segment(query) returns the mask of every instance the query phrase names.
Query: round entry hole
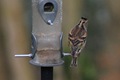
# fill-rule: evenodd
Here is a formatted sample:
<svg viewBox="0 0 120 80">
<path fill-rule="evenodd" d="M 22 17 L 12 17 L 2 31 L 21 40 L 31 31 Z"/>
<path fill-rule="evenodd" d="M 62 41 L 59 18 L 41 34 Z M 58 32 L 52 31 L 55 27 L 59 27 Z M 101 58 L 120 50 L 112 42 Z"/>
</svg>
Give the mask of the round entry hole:
<svg viewBox="0 0 120 80">
<path fill-rule="evenodd" d="M 53 12 L 54 10 L 54 5 L 50 2 L 49 2 L 45 4 L 44 7 L 44 12 Z"/>
</svg>

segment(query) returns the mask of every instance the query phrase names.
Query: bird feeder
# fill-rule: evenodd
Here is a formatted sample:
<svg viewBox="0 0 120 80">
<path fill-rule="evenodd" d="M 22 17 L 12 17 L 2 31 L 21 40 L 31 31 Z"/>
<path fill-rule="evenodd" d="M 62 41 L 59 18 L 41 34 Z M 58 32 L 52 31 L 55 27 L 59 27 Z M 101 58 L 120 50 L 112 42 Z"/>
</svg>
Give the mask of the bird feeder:
<svg viewBox="0 0 120 80">
<path fill-rule="evenodd" d="M 62 33 L 61 29 L 62 15 L 62 1 L 60 0 L 32 0 L 32 50 L 31 54 L 22 54 L 14 55 L 18 57 L 23 57 L 28 56 L 32 58 L 30 61 L 31 64 L 38 66 L 43 66 L 47 67 L 60 65 L 64 63 L 64 61 L 62 59 Z"/>
<path fill-rule="evenodd" d="M 62 8 L 61 1 L 59 0 L 33 0 L 32 8 L 33 12 L 32 14 L 33 14 L 32 18 L 33 22 L 33 27 L 32 32 L 35 36 L 37 41 L 37 51 L 34 57 L 30 62 L 32 64 L 40 66 L 53 66 L 62 64 L 63 62 L 61 58 L 62 54 L 60 50 L 61 50 L 62 42 L 61 44 L 62 36 L 61 26 L 62 16 Z"/>
</svg>

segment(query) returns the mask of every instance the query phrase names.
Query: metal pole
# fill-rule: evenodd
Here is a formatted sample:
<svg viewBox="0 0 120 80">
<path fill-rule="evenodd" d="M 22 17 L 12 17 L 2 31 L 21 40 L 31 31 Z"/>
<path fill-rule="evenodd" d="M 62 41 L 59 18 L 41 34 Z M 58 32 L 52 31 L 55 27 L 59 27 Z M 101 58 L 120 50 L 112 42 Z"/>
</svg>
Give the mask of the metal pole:
<svg viewBox="0 0 120 80">
<path fill-rule="evenodd" d="M 41 80 L 53 80 L 53 67 L 41 67 Z"/>
</svg>

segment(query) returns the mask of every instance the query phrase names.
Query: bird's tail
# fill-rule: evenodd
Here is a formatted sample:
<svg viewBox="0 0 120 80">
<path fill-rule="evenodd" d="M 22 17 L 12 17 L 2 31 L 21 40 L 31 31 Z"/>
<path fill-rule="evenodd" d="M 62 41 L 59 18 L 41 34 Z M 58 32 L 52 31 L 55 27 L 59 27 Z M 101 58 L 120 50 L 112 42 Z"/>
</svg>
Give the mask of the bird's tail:
<svg viewBox="0 0 120 80">
<path fill-rule="evenodd" d="M 77 57 L 73 57 L 71 63 L 70 67 L 77 67 Z"/>
</svg>

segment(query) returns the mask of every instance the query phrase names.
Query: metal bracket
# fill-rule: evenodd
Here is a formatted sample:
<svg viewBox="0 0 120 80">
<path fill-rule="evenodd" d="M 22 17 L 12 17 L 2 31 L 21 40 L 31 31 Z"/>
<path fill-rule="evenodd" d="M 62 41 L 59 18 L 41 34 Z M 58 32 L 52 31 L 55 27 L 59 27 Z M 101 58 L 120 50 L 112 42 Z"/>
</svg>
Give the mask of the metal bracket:
<svg viewBox="0 0 120 80">
<path fill-rule="evenodd" d="M 64 53 L 63 50 L 62 39 L 63 41 L 63 33 L 62 31 L 60 38 L 60 50 L 62 57 L 67 56 L 71 56 L 71 54 L 69 53 Z"/>
<path fill-rule="evenodd" d="M 34 34 L 32 34 L 32 43 L 31 47 L 32 51 L 30 54 L 16 54 L 15 57 L 29 57 L 33 59 L 37 50 L 37 40 Z"/>
</svg>

